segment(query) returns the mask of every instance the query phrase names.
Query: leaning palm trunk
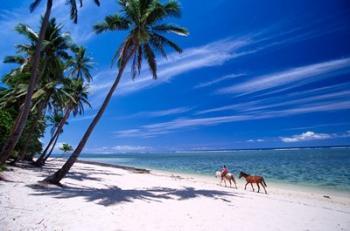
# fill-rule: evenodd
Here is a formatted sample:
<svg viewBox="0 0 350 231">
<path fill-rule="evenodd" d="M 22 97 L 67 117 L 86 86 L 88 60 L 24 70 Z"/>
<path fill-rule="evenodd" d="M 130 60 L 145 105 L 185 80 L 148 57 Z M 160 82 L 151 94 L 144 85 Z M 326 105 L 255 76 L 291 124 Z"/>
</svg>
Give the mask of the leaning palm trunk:
<svg viewBox="0 0 350 231">
<path fill-rule="evenodd" d="M 34 165 L 39 166 L 41 166 L 45 156 L 49 149 L 55 138 L 56 132 L 51 138 L 48 145 L 46 147 L 44 151 L 43 152 L 35 162 Z"/>
<path fill-rule="evenodd" d="M 59 133 L 56 137 L 54 142 L 48 154 L 44 157 L 43 164 L 45 164 L 46 160 L 50 157 L 54 149 L 54 147 L 55 147 L 58 140 L 60 134 Z"/>
<path fill-rule="evenodd" d="M 22 161 L 27 153 L 28 148 L 31 140 L 31 137 L 37 127 L 37 123 L 33 122 L 30 128 L 27 133 L 28 133 L 26 139 L 24 139 L 28 142 L 25 142 L 24 146 L 19 155 L 16 161 L 18 160 Z M 49 97 L 47 97 L 47 99 L 43 102 L 40 103 L 36 115 L 34 115 L 34 120 L 37 120 L 42 119 L 42 118 L 46 112 L 46 110 L 43 110 L 46 108 L 49 101 Z"/>
<path fill-rule="evenodd" d="M 30 79 L 24 104 L 18 116 L 11 132 L 0 153 L 0 164 L 3 164 L 8 159 L 15 147 L 18 141 L 21 136 L 27 121 L 30 112 L 32 101 L 32 96 L 35 88 L 39 79 L 38 71 L 41 53 L 42 43 L 44 39 L 50 16 L 52 7 L 52 0 L 47 0 L 46 10 L 40 31 L 38 40 L 36 46 L 32 68 L 31 77 Z"/>
<path fill-rule="evenodd" d="M 101 107 L 91 123 L 85 133 L 78 145 L 74 151 L 69 158 L 62 167 L 62 168 L 57 171 L 52 175 L 51 175 L 44 180 L 45 181 L 54 184 L 59 184 L 59 183 L 63 177 L 64 178 L 76 161 L 88 140 L 93 130 L 99 121 L 107 107 L 111 99 L 111 98 L 119 83 L 125 68 L 127 62 L 123 62 L 123 63 L 120 67 L 119 72 L 114 83 L 113 84 L 104 101 Z"/>
<path fill-rule="evenodd" d="M 46 155 L 50 147 L 56 143 L 55 140 L 57 140 L 58 137 L 61 132 L 64 125 L 68 119 L 70 114 L 71 110 L 72 109 L 68 108 L 64 116 L 60 122 L 54 134 L 50 140 L 49 144 L 46 147 L 44 151 L 40 156 L 35 163 L 36 166 L 42 166 L 47 158 L 45 158 Z"/>
<path fill-rule="evenodd" d="M 22 161 L 27 153 L 28 148 L 30 143 L 31 143 L 30 135 L 33 134 L 34 130 L 36 129 L 36 125 L 34 123 L 29 130 L 24 146 L 20 152 L 18 156 L 18 158 L 16 158 L 14 162 L 17 162 L 17 160 Z"/>
</svg>

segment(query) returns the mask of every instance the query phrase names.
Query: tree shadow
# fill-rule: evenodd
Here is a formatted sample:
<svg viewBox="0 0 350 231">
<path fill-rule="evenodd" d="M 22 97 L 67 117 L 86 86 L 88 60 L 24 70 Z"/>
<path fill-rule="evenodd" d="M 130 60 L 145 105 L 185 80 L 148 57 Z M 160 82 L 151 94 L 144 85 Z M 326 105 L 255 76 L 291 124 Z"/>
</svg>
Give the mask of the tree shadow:
<svg viewBox="0 0 350 231">
<path fill-rule="evenodd" d="M 102 170 L 97 170 L 93 168 L 79 168 L 79 171 L 72 170 L 72 171 L 68 173 L 66 177 L 69 178 L 80 181 L 87 180 L 98 181 L 102 181 L 103 179 L 99 177 L 92 175 L 101 175 L 105 176 L 107 175 L 120 176 L 123 174 L 114 173 L 110 171 Z M 49 175 L 55 172 L 59 169 L 56 165 L 49 162 L 44 165 L 39 167 L 34 165 L 30 163 L 27 163 L 19 162 L 17 166 L 13 166 L 13 168 L 20 168 L 29 169 L 32 171 L 40 173 L 39 177 L 45 177 L 45 178 Z M 80 170 L 84 170 L 88 172 L 85 172 Z"/>
<path fill-rule="evenodd" d="M 192 187 L 186 187 L 179 189 L 160 187 L 156 187 L 144 189 L 122 189 L 116 186 L 101 188 L 83 187 L 66 186 L 62 187 L 42 185 L 42 184 L 27 185 L 35 191 L 30 195 L 43 196 L 41 195 L 51 196 L 55 198 L 60 199 L 79 197 L 85 198 L 86 201 L 96 203 L 100 205 L 107 206 L 114 205 L 120 203 L 132 202 L 136 200 L 141 200 L 159 202 L 163 199 L 170 200 L 183 200 L 192 199 L 198 197 L 205 197 L 226 202 L 230 202 L 231 201 L 224 197 L 234 197 L 239 196 L 235 193 L 215 190 L 208 190 L 202 189 L 198 190 Z"/>
</svg>

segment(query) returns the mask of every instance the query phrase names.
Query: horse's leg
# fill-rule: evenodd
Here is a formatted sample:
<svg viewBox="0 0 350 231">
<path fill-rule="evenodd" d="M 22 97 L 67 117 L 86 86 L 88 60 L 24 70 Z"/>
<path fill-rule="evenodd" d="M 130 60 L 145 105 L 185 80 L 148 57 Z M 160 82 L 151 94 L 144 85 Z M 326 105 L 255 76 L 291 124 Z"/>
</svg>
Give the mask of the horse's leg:
<svg viewBox="0 0 350 231">
<path fill-rule="evenodd" d="M 232 179 L 235 185 L 236 190 L 237 188 L 236 182 L 234 177 L 232 175 Z"/>
<path fill-rule="evenodd" d="M 245 185 L 245 188 L 244 188 L 246 191 L 246 188 L 249 183 L 248 181 Z"/>
<path fill-rule="evenodd" d="M 258 194 L 260 190 L 260 188 L 259 183 L 257 182 L 258 190 Z"/>
<path fill-rule="evenodd" d="M 255 190 L 252 183 L 250 183 L 252 188 L 253 192 L 255 192 Z"/>
<path fill-rule="evenodd" d="M 229 179 L 230 187 L 231 189 L 232 186 L 231 179 Z"/>
<path fill-rule="evenodd" d="M 267 192 L 263 183 L 262 186 L 265 192 L 266 195 L 267 193 Z"/>
</svg>

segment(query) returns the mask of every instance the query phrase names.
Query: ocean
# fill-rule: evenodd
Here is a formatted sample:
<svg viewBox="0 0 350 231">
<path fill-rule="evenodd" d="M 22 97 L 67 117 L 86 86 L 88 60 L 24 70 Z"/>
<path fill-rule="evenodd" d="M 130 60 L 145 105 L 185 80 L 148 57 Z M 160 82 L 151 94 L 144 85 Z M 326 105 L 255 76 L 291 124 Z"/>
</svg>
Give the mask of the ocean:
<svg viewBox="0 0 350 231">
<path fill-rule="evenodd" d="M 225 165 L 238 177 L 239 172 L 243 171 L 253 175 L 261 175 L 265 177 L 266 182 L 272 182 L 315 187 L 346 192 L 350 192 L 350 148 L 312 148 L 306 149 L 285 149 L 263 150 L 242 150 L 220 151 L 204 151 L 161 153 L 138 153 L 116 154 L 82 154 L 80 160 L 95 161 L 105 163 L 136 167 L 149 168 L 149 169 L 170 171 L 179 173 L 196 174 L 208 176 L 213 176 L 216 171 Z"/>
</svg>

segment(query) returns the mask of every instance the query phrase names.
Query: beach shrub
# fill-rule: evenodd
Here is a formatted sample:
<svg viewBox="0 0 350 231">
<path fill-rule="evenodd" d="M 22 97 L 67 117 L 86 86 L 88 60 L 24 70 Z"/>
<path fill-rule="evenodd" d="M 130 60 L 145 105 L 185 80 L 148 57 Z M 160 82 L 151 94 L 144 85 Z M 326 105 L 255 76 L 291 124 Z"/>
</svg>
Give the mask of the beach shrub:
<svg viewBox="0 0 350 231">
<path fill-rule="evenodd" d="M 3 143 L 9 134 L 13 123 L 13 118 L 12 118 L 10 113 L 4 110 L 0 110 L 0 144 L 0 148 L 2 147 Z"/>
</svg>

